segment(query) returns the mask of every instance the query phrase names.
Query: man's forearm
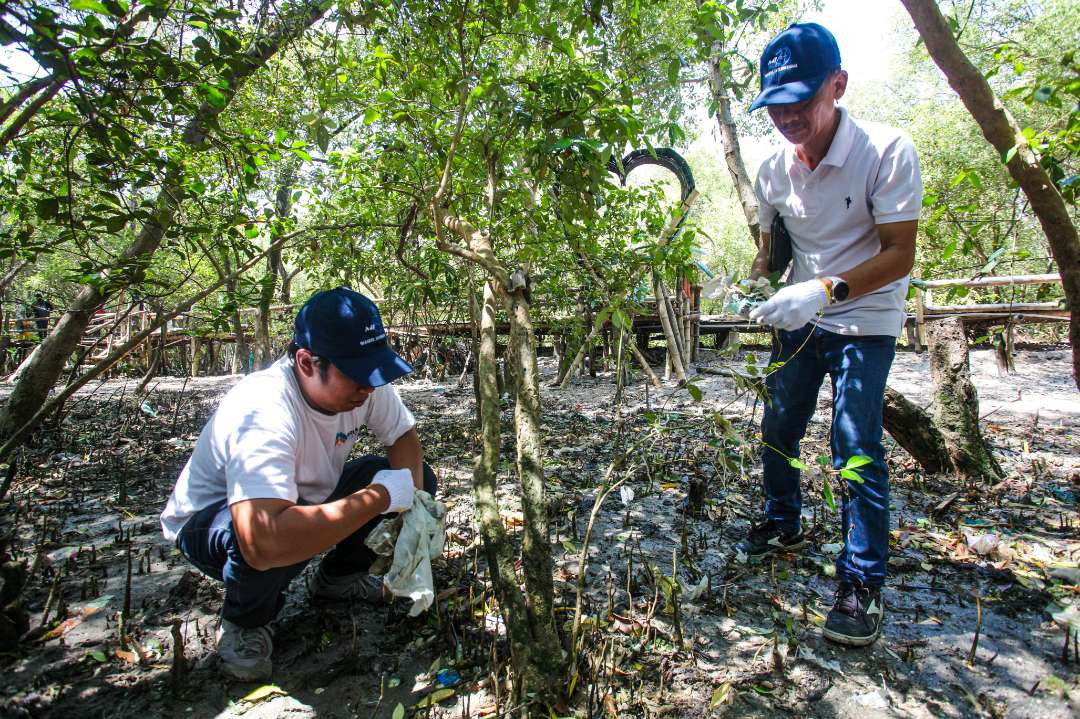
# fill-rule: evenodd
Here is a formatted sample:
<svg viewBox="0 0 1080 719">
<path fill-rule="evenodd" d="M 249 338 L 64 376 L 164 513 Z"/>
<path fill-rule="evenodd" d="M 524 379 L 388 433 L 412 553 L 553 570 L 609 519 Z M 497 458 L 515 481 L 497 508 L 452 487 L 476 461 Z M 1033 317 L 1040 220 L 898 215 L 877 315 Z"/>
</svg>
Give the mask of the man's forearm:
<svg viewBox="0 0 1080 719">
<path fill-rule="evenodd" d="M 424 485 L 423 478 L 423 451 L 416 431 L 414 427 L 400 437 L 391 445 L 387 449 L 387 456 L 391 469 L 409 469 L 413 477 L 414 485 L 417 489 L 423 489 Z"/>
<path fill-rule="evenodd" d="M 234 504 L 231 509 L 235 528 L 239 532 L 238 543 L 245 560 L 255 569 L 262 571 L 272 568 L 287 566 L 306 560 L 335 545 L 388 509 L 390 497 L 385 487 L 377 485 L 357 491 L 337 501 L 316 505 L 297 505 L 281 500 L 254 500 Z"/>
<path fill-rule="evenodd" d="M 771 237 L 769 233 L 765 232 L 760 232 L 760 245 L 757 254 L 752 263 L 750 273 L 750 279 L 756 279 L 769 274 L 768 262 L 771 243 Z"/>
<path fill-rule="evenodd" d="M 917 228 L 917 220 L 879 225 L 878 230 L 881 237 L 882 248 L 880 253 L 851 269 L 838 275 L 847 282 L 849 289 L 849 298 L 857 297 L 874 291 L 910 273 L 914 263 Z"/>
<path fill-rule="evenodd" d="M 882 252 L 850 270 L 837 275 L 848 283 L 849 291 L 849 299 L 870 293 L 910 273 L 912 265 L 906 262 L 905 253 L 893 248 Z"/>
</svg>

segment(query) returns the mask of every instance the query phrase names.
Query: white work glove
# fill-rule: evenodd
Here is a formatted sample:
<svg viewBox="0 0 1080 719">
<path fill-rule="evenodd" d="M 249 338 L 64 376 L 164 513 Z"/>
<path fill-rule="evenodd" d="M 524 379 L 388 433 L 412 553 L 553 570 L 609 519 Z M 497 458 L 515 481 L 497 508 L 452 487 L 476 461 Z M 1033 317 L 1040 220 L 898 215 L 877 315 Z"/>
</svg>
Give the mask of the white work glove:
<svg viewBox="0 0 1080 719">
<path fill-rule="evenodd" d="M 824 283 L 817 279 L 783 287 L 770 299 L 750 312 L 749 318 L 759 324 L 772 326 L 784 330 L 791 331 L 804 327 L 827 303 L 827 295 Z"/>
<path fill-rule="evenodd" d="M 415 488 L 411 471 L 407 469 L 387 469 L 376 472 L 370 486 L 379 485 L 386 489 L 390 498 L 389 508 L 383 513 L 398 513 L 406 511 L 412 507 Z"/>
</svg>

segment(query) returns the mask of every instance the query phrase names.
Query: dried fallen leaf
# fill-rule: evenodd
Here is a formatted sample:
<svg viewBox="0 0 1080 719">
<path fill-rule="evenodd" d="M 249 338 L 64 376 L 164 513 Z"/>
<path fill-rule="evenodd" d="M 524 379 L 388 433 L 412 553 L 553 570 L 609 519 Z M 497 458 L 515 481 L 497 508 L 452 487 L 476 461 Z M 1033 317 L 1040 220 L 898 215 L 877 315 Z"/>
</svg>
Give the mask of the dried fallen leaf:
<svg viewBox="0 0 1080 719">
<path fill-rule="evenodd" d="M 61 637 L 72 629 L 82 623 L 82 617 L 73 617 L 66 620 L 41 636 L 40 641 L 44 642 Z"/>
<path fill-rule="evenodd" d="M 445 688 L 435 691 L 422 699 L 414 705 L 414 709 L 425 708 L 439 703 L 455 695 L 455 690 L 451 688 Z"/>
<path fill-rule="evenodd" d="M 288 696 L 288 692 L 278 686 L 273 684 L 264 685 L 254 690 L 242 698 L 240 701 L 252 704 L 255 704 L 275 696 Z"/>
<path fill-rule="evenodd" d="M 619 716 L 618 708 L 614 698 L 610 693 L 606 693 L 603 698 L 604 709 L 607 716 L 617 719 Z"/>
<path fill-rule="evenodd" d="M 138 663 L 139 659 L 135 652 L 119 649 L 115 649 L 115 656 L 116 656 L 127 663 L 133 665 Z"/>
<path fill-rule="evenodd" d="M 709 709 L 711 710 L 717 707 L 728 703 L 731 699 L 733 695 L 732 686 L 730 682 L 726 682 L 713 691 L 709 704 Z"/>
</svg>

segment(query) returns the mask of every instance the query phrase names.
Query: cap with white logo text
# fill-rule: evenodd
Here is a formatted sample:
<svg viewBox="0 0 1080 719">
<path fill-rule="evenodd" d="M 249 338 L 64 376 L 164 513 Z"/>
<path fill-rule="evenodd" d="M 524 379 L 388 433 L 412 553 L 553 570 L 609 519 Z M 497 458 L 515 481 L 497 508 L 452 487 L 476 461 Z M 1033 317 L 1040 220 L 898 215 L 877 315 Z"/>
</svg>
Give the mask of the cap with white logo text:
<svg viewBox="0 0 1080 719">
<path fill-rule="evenodd" d="M 345 286 L 331 290 L 321 291 L 312 296 L 300 309 L 294 322 L 294 341 L 298 346 L 327 359 L 344 374 L 361 385 L 375 387 L 387 384 L 413 371 L 412 367 L 391 348 L 377 306 L 367 297 Z"/>
<path fill-rule="evenodd" d="M 824 27 L 816 23 L 795 23 L 774 38 L 765 49 L 760 59 L 761 91 L 749 108 L 751 112 L 763 106 L 798 103 L 812 98 L 829 75 L 841 66 L 840 53 L 834 36 Z"/>
</svg>

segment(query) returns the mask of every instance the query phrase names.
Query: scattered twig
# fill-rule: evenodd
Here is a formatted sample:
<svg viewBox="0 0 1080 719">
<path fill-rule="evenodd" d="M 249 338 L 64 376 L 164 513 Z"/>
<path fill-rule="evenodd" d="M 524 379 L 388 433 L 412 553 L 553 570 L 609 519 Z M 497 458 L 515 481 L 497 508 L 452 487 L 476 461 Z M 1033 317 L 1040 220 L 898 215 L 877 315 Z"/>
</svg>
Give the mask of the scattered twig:
<svg viewBox="0 0 1080 719">
<path fill-rule="evenodd" d="M 981 600 L 976 592 L 975 597 L 977 613 L 976 626 L 972 644 L 969 652 L 968 661 L 968 666 L 974 666 L 977 648 L 980 635 L 982 619 Z"/>
</svg>

